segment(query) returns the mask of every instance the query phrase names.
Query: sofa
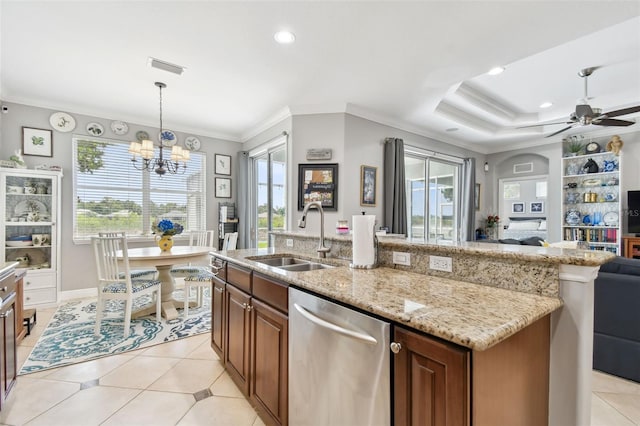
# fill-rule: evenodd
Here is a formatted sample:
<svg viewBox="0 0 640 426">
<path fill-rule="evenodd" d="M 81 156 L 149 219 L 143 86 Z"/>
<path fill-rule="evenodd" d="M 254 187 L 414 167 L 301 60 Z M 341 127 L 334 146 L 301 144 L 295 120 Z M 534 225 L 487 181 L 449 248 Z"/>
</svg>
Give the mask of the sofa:
<svg viewBox="0 0 640 426">
<path fill-rule="evenodd" d="M 613 260 L 601 266 L 594 287 L 594 335 L 593 368 L 600 371 L 604 372 L 640 383 L 640 260 L 617 257 Z"/>
</svg>

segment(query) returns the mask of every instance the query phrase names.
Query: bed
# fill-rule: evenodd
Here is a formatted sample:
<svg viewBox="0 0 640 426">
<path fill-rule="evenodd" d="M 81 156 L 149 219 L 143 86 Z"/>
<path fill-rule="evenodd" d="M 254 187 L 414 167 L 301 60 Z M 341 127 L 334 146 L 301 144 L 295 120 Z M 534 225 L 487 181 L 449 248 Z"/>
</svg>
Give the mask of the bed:
<svg viewBox="0 0 640 426">
<path fill-rule="evenodd" d="M 547 239 L 547 224 L 546 217 L 509 217 L 509 222 L 505 229 L 502 230 L 502 239 L 509 239 L 522 240 L 527 238 L 536 237 Z"/>
</svg>

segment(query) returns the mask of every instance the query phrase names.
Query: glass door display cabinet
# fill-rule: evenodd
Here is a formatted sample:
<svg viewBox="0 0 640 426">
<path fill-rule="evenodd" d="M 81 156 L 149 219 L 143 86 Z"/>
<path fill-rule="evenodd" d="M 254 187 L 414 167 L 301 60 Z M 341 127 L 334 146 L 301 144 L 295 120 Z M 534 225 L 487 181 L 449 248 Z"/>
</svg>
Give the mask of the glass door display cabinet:
<svg viewBox="0 0 640 426">
<path fill-rule="evenodd" d="M 2 224 L 2 241 L 0 254 L 5 261 L 18 261 L 18 268 L 27 268 L 27 274 L 24 280 L 24 307 L 56 304 L 58 299 L 60 277 L 59 258 L 59 227 L 57 221 L 59 214 L 59 189 L 62 173 L 57 171 L 49 171 L 18 169 L 0 169 L 1 204 L 0 209 L 3 213 Z"/>
<path fill-rule="evenodd" d="M 610 151 L 606 151 L 600 147 L 606 145 L 606 139 L 604 142 L 588 141 L 579 153 L 565 155 L 562 160 L 563 174 L 563 180 L 562 239 L 566 241 L 581 241 L 580 248 L 609 251 L 620 255 L 621 237 L 621 202 L 620 183 L 622 154 L 617 155 Z"/>
</svg>

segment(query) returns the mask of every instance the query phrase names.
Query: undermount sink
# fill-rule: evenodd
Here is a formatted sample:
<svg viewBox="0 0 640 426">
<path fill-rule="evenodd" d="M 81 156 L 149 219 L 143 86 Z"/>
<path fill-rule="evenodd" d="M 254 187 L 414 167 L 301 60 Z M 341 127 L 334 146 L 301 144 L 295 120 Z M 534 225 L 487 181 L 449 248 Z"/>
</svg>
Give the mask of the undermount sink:
<svg viewBox="0 0 640 426">
<path fill-rule="evenodd" d="M 265 264 L 271 266 L 279 267 L 288 265 L 307 264 L 311 261 L 292 257 L 271 257 L 273 258 L 259 259 L 254 259 L 254 261 L 260 263 Z"/>
<path fill-rule="evenodd" d="M 253 261 L 277 268 L 282 270 L 296 272 L 308 271 L 315 270 L 333 268 L 333 266 L 319 263 L 304 259 L 297 258 L 290 256 L 283 256 L 281 257 L 270 257 L 262 259 L 260 258 L 252 258 Z"/>
<path fill-rule="evenodd" d="M 291 271 L 307 271 L 333 268 L 333 266 L 329 265 L 322 264 L 318 263 L 310 262 L 308 263 L 304 263 L 296 264 L 285 266 L 280 267 L 280 269 Z"/>
</svg>

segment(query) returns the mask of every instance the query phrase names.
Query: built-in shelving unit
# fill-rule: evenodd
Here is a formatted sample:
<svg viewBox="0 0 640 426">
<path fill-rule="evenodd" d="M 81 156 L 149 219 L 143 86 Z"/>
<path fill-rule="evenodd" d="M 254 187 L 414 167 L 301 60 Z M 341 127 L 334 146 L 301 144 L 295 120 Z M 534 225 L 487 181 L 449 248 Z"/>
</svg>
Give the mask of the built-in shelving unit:
<svg viewBox="0 0 640 426">
<path fill-rule="evenodd" d="M 621 228 L 622 215 L 621 210 L 621 193 L 620 176 L 622 153 L 618 156 L 611 152 L 602 150 L 607 142 L 597 141 L 598 145 L 592 145 L 600 148 L 586 154 L 572 155 L 565 154 L 562 161 L 562 186 L 563 190 L 562 211 L 562 239 L 566 241 L 577 241 L 582 242 L 579 247 L 594 250 L 603 250 L 620 254 Z M 586 166 L 591 159 L 591 168 Z"/>
</svg>

